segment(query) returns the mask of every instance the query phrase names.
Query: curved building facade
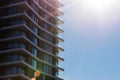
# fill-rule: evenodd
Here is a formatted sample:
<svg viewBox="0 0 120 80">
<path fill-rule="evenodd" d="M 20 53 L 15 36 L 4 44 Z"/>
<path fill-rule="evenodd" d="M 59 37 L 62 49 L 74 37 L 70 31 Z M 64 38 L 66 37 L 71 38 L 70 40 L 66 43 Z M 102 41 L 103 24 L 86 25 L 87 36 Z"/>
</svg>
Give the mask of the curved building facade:
<svg viewBox="0 0 120 80">
<path fill-rule="evenodd" d="M 40 77 L 36 77 L 38 78 L 35 80 L 63 80 L 62 78 L 58 77 L 60 71 L 64 71 L 64 69 L 58 66 L 59 62 L 60 62 L 64 61 L 65 60 L 57 55 L 64 51 L 64 49 L 57 45 L 65 40 L 61 39 L 58 35 L 64 32 L 58 25 L 63 24 L 63 21 L 58 17 L 63 15 L 63 13 L 59 8 L 63 6 L 62 2 L 59 0 L 0 0 L 0 80 L 31 80 L 31 79 L 34 75 L 35 70 L 40 72 Z"/>
</svg>

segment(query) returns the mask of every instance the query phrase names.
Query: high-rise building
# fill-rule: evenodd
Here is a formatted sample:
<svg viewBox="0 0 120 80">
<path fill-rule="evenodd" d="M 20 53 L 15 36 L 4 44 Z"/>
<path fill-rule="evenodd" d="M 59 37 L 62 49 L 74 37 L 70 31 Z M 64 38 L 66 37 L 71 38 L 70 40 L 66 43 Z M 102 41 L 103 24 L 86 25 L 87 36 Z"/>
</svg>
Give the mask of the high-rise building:
<svg viewBox="0 0 120 80">
<path fill-rule="evenodd" d="M 59 55 L 64 49 L 57 45 L 62 42 L 63 42 L 63 39 L 59 37 L 60 34 L 64 32 L 59 26 L 59 25 L 63 24 L 63 22 L 60 17 L 63 13 L 59 8 L 63 6 L 62 2 L 59 0 L 0 0 L 0 80 L 31 80 L 31 79 L 34 75 L 35 70 L 40 72 L 40 76 L 36 78 L 38 79 L 36 80 L 63 80 L 63 79 L 59 77 L 59 71 L 64 71 L 64 69 L 58 66 L 59 62 L 64 61 L 64 59 L 60 57 L 59 56 Z"/>
</svg>

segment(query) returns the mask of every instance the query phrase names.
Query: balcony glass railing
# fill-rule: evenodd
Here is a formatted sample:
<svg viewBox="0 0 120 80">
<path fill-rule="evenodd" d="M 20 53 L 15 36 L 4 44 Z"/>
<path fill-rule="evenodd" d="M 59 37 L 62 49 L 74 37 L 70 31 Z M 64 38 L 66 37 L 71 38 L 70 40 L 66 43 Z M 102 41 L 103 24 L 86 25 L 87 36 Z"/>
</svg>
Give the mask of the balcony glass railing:
<svg viewBox="0 0 120 80">
<path fill-rule="evenodd" d="M 40 5 L 39 4 L 38 2 L 34 1 L 38 7 L 39 9 L 43 10 L 44 13 L 49 15 L 50 17 L 55 19 L 56 20 L 60 20 L 60 19 L 56 17 L 53 13 L 54 11 L 53 12 L 49 12 L 49 11 L 45 9 Z"/>
<path fill-rule="evenodd" d="M 9 9 L 10 10 L 7 15 L 11 15 L 11 14 L 17 14 L 17 13 L 21 13 L 23 12 L 27 14 L 31 17 L 33 18 L 32 15 L 30 15 L 32 12 L 30 12 L 24 9 L 19 9 L 15 7 L 15 8 L 12 9 Z M 49 25 L 52 27 L 54 25 L 54 26 L 58 26 L 58 22 L 56 22 L 57 20 L 53 22 L 53 20 L 51 21 L 51 20 L 47 20 L 47 25 L 49 23 Z M 43 22 L 46 21 L 46 20 L 43 20 L 43 19 L 38 18 L 39 20 L 37 20 L 37 18 L 35 19 L 37 22 L 42 21 L 43 23 L 46 23 L 46 22 Z M 36 12 L 36 10 L 33 9 L 36 12 L 36 14 L 38 14 L 38 15 L 43 18 L 43 16 L 41 16 L 39 14 L 41 14 L 40 12 L 39 14 Z M 31 7 L 32 8 L 32 7 L 29 2 L 27 2 L 30 8 Z M 40 26 L 45 26 L 43 24 L 39 24 Z M 54 32 L 51 33 L 55 34 Z M 35 15 L 37 17 L 36 15 Z M 51 24 L 53 24 L 51 25 Z M 50 23 L 49 22 L 50 22 Z M 56 22 L 56 23 L 55 22 Z M 54 27 L 53 27 L 54 28 Z M 61 29 L 60 29 L 61 30 Z"/>
<path fill-rule="evenodd" d="M 26 63 L 33 67 L 33 68 L 38 69 L 43 72 L 50 75 L 58 77 L 58 76 L 53 74 L 52 69 L 54 69 L 54 68 L 43 63 L 39 62 L 38 62 L 31 57 L 32 58 L 26 59 L 28 57 L 25 57 L 19 54 L 15 54 L 17 55 L 8 55 L 4 56 L 4 59 L 0 58 L 3 60 L 0 60 L 1 65 L 3 63 L 9 63 L 21 61 Z M 17 71 L 17 73 L 24 74 L 25 74 L 23 70 L 20 69 L 18 73 Z M 14 73 L 10 73 L 13 74 L 14 74 Z M 8 73 L 7 75 L 9 75 Z M 3 56 L 2 55 L 2 57 L 3 57 Z M 22 58 L 21 59 L 21 57 L 22 57 Z M 23 57 L 24 57 L 24 58 L 23 59 Z M 18 62 L 18 64 L 19 64 L 19 63 Z M 21 64 L 21 63 L 20 62 L 20 64 Z M 41 64 L 43 65 L 40 65 Z M 12 71 L 13 71 L 13 70 L 12 69 Z M 50 70 L 51 70 L 51 71 L 50 72 Z M 16 74 L 16 73 L 15 73 L 15 74 Z"/>
<path fill-rule="evenodd" d="M 0 57 L 0 63 L 3 63 L 15 61 L 25 61 L 25 57 L 21 56 L 23 55 L 15 54 L 13 55 L 12 53 L 11 55 L 7 55 L 3 56 Z"/>
<path fill-rule="evenodd" d="M 8 75 L 21 74 L 25 74 L 25 70 L 23 68 L 16 66 L 12 66 L 8 68 L 6 67 L 7 68 L 2 70 L 1 68 L 1 74 L 0 75 Z M 9 80 L 8 78 L 7 80 Z"/>
</svg>

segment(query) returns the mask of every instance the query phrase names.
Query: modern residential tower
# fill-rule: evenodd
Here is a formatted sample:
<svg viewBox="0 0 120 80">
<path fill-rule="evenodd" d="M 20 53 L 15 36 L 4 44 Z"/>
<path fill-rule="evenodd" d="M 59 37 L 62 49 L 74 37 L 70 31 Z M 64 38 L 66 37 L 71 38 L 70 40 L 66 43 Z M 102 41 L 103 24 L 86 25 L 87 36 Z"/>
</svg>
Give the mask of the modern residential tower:
<svg viewBox="0 0 120 80">
<path fill-rule="evenodd" d="M 60 17 L 63 13 L 59 8 L 63 6 L 62 2 L 59 0 L 0 0 L 0 80 L 30 80 L 34 76 L 34 72 L 39 71 L 41 76 L 37 77 L 37 80 L 64 80 L 57 75 L 59 75 L 59 71 L 64 71 L 64 69 L 58 66 L 59 62 L 64 61 L 64 59 L 60 57 L 59 56 L 59 55 L 64 49 L 57 45 L 62 42 L 63 42 L 63 39 L 59 37 L 59 33 L 60 34 L 64 32 L 59 25 L 63 24 L 63 22 Z"/>
</svg>

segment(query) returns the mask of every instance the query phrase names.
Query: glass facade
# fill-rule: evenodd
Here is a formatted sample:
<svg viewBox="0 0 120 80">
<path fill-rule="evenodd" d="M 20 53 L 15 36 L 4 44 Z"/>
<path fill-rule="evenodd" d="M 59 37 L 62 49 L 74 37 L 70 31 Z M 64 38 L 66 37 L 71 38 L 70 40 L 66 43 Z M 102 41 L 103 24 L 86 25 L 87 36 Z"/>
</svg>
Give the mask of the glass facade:
<svg viewBox="0 0 120 80">
<path fill-rule="evenodd" d="M 55 36 L 63 32 L 56 24 L 58 25 L 58 21 L 61 21 L 56 17 L 61 15 L 63 13 L 57 9 L 53 3 L 43 0 L 0 0 L 0 46 L 3 46 L 1 47 L 0 48 L 0 80 L 29 80 L 33 77 L 36 70 L 40 71 L 41 75 L 41 76 L 36 79 L 39 80 L 63 80 L 62 78 L 58 77 L 59 70 L 63 71 L 65 70 L 61 68 L 57 65 L 59 62 L 59 58 L 62 62 L 64 60 L 57 55 L 56 54 L 60 53 L 59 50 L 64 51 L 63 49 L 58 47 L 56 44 L 63 40 L 57 36 Z M 53 2 L 57 0 L 51 0 Z M 53 15 L 54 12 L 59 12 L 54 14 Z M 61 4 L 60 2 L 57 3 Z"/>
</svg>

